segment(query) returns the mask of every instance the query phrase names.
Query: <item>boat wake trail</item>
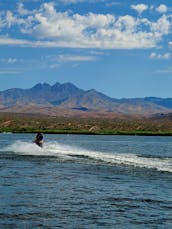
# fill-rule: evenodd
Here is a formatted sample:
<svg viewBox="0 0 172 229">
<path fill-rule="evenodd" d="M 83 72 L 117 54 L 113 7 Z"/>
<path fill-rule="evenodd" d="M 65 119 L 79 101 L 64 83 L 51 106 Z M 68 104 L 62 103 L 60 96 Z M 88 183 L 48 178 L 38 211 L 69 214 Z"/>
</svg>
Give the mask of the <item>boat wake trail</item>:
<svg viewBox="0 0 172 229">
<path fill-rule="evenodd" d="M 49 142 L 45 144 L 43 148 L 41 148 L 35 144 L 21 141 L 16 141 L 16 142 L 0 150 L 0 151 L 4 153 L 10 152 L 13 154 L 21 155 L 40 156 L 56 157 L 56 158 L 64 161 L 88 163 L 116 165 L 127 166 L 131 166 L 143 168 L 148 169 L 155 169 L 159 171 L 163 171 L 172 173 L 172 158 L 168 157 L 161 157 L 141 155 L 134 154 L 120 153 L 112 153 L 96 151 L 93 151 L 81 148 L 60 144 L 56 142 Z"/>
</svg>

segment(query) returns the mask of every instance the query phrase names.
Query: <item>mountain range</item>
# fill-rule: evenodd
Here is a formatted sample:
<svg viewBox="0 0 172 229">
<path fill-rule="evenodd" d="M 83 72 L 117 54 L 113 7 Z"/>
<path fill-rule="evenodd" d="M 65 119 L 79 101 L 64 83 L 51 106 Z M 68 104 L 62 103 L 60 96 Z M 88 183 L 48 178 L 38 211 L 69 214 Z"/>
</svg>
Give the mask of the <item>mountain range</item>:
<svg viewBox="0 0 172 229">
<path fill-rule="evenodd" d="M 108 116 L 113 115 L 149 115 L 159 113 L 168 113 L 172 112 L 172 98 L 161 98 L 153 97 L 122 99 L 117 99 L 109 97 L 108 96 L 93 89 L 89 90 L 83 90 L 70 83 L 63 83 L 65 84 L 56 83 L 52 86 L 46 83 L 40 83 L 29 89 L 14 88 L 3 91 L 0 92 L 0 112 L 30 113 L 36 113 L 49 115 L 54 116 L 82 115 L 86 116 L 95 115 L 100 116 L 103 114 Z"/>
</svg>

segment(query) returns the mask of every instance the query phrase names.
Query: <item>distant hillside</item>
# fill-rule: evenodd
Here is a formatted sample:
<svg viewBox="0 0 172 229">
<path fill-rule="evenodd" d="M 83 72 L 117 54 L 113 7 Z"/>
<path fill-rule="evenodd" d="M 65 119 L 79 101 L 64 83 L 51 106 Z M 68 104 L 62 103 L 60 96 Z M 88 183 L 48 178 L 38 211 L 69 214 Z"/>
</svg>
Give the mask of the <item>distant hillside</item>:
<svg viewBox="0 0 172 229">
<path fill-rule="evenodd" d="M 111 98 L 93 89 L 86 91 L 78 88 L 74 85 L 70 83 L 65 83 L 63 84 L 57 83 L 52 86 L 46 83 L 42 84 L 40 83 L 29 89 L 14 88 L 3 91 L 0 92 L 0 112 L 30 113 L 36 113 L 52 115 L 71 115 L 80 114 L 84 115 L 97 114 L 122 114 L 143 115 L 159 113 L 167 113 L 171 112 L 172 108 L 172 99 L 170 98 L 165 99 L 161 98 L 151 97 L 142 98 L 126 99 L 117 99 Z"/>
</svg>

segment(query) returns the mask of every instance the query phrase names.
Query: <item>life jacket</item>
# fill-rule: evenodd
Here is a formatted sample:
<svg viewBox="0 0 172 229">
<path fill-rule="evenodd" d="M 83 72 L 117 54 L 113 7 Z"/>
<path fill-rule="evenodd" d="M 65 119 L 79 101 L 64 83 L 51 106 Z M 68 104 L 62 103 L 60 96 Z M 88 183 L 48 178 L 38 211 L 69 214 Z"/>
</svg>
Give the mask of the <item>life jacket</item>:
<svg viewBox="0 0 172 229">
<path fill-rule="evenodd" d="M 38 134 L 36 137 L 36 141 L 42 141 L 43 139 L 43 135 L 42 134 Z"/>
</svg>

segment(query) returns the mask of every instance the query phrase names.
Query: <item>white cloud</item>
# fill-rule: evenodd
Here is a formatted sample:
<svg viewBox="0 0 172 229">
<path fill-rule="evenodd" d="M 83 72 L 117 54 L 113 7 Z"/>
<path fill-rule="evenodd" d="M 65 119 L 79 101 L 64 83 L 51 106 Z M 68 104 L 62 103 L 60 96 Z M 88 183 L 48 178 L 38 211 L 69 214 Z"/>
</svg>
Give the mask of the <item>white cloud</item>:
<svg viewBox="0 0 172 229">
<path fill-rule="evenodd" d="M 117 19 L 112 15 L 108 14 L 96 14 L 90 13 L 87 15 L 80 15 L 78 14 L 70 15 L 66 12 L 63 13 L 55 11 L 53 5 L 48 4 L 44 4 L 44 8 L 45 12 L 44 15 L 39 13 L 35 16 L 38 23 L 32 30 L 38 38 L 50 38 L 54 40 L 58 40 L 59 45 L 68 45 L 72 47 L 77 47 L 114 48 L 139 48 L 154 47 L 158 39 L 167 31 L 168 27 L 167 18 L 164 17 L 159 19 L 158 21 L 151 24 L 148 20 L 138 19 L 128 15 L 122 16 Z M 138 28 L 145 25 L 148 26 L 150 31 L 144 31 Z M 156 34 L 159 38 L 152 37 Z M 164 26 L 159 29 L 159 25 Z M 165 27 L 164 31 L 159 31 L 163 29 Z"/>
<path fill-rule="evenodd" d="M 163 16 L 159 18 L 156 22 L 151 22 L 150 28 L 151 27 L 152 36 L 154 36 L 154 38 L 153 39 L 158 41 L 159 39 L 159 41 L 163 39 L 163 36 L 167 35 L 166 36 L 170 34 L 171 25 L 169 20 L 167 19 L 169 18 L 165 15 L 163 15 Z"/>
<path fill-rule="evenodd" d="M 8 27 L 11 27 L 11 25 L 16 23 L 16 19 L 14 15 L 13 17 L 13 13 L 11 11 L 7 11 L 6 16 L 6 22 Z"/>
<path fill-rule="evenodd" d="M 171 75 L 172 71 L 172 67 L 167 67 L 169 68 L 165 69 L 158 70 L 154 73 L 163 74 L 169 74 L 170 73 Z"/>
<path fill-rule="evenodd" d="M 75 4 L 85 2 L 89 3 L 88 2 L 92 3 L 97 2 L 104 2 L 104 0 L 59 0 L 61 3 L 66 4 Z"/>
<path fill-rule="evenodd" d="M 28 15 L 32 12 L 24 8 L 24 4 L 21 2 L 19 3 L 18 4 L 18 11 L 19 15 Z"/>
<path fill-rule="evenodd" d="M 62 64 L 67 63 L 73 63 L 78 65 L 79 63 L 83 62 L 94 61 L 95 61 L 99 58 L 96 55 L 96 54 L 87 55 L 83 54 L 84 55 L 68 54 L 58 54 L 60 55 L 56 55 L 42 56 L 41 59 L 41 63 L 44 63 L 44 67 L 57 68 L 61 66 Z"/>
<path fill-rule="evenodd" d="M 137 18 L 127 15 L 116 17 L 111 14 L 101 14 L 89 13 L 85 15 L 77 14 L 73 14 L 67 11 L 61 12 L 56 10 L 54 3 L 43 3 L 39 9 L 29 13 L 29 15 L 23 15 L 21 11 L 19 15 L 15 15 L 8 10 L 8 17 L 3 18 L 6 22 L 6 26 L 9 30 L 9 37 L 0 37 L 0 44 L 5 45 L 9 44 L 14 45 L 38 47 L 60 47 L 83 48 L 119 49 L 151 48 L 156 47 L 163 37 L 163 36 L 168 34 L 170 30 L 170 23 L 167 16 L 163 15 L 156 21 L 152 22 L 146 18 Z M 139 4 L 136 8 L 140 13 L 147 9 L 147 5 Z M 18 34 L 17 38 L 9 38 L 16 35 L 10 32 L 14 26 Z M 27 41 L 26 37 L 30 37 Z M 22 38 L 24 34 L 25 39 Z"/>
<path fill-rule="evenodd" d="M 88 52 L 92 55 L 93 55 L 99 56 L 104 55 L 102 56 L 109 55 L 108 53 L 101 51 L 92 50 Z"/>
<path fill-rule="evenodd" d="M 166 35 L 169 33 L 171 24 L 170 23 L 167 16 L 165 15 L 163 15 L 163 16 L 159 18 L 156 22 L 151 23 L 151 27 L 153 34 L 154 32 L 154 37 L 155 35 L 158 39 L 158 35 L 160 38 L 163 34 Z"/>
<path fill-rule="evenodd" d="M 32 42 L 25 40 L 12 38 L 6 37 L 0 37 L 0 45 L 17 45 L 24 46 L 28 46 L 32 45 Z"/>
<path fill-rule="evenodd" d="M 11 58 L 0 58 L 0 62 L 12 64 L 16 63 L 18 60 L 15 58 L 9 57 Z"/>
<path fill-rule="evenodd" d="M 96 57 L 94 56 L 86 56 L 72 55 L 60 55 L 56 58 L 60 61 L 65 62 L 79 62 L 92 61 L 96 60 Z"/>
<path fill-rule="evenodd" d="M 153 53 L 150 54 L 150 58 L 153 59 L 164 59 L 165 60 L 170 59 L 171 55 L 170 53 L 160 54 L 158 54 L 153 52 Z"/>
<path fill-rule="evenodd" d="M 75 4 L 81 2 L 85 2 L 85 0 L 61 0 L 59 1 L 65 4 Z"/>
<path fill-rule="evenodd" d="M 23 69 L 1 69 L 0 67 L 0 74 L 6 75 L 7 74 L 11 74 L 11 75 L 15 74 L 19 74 L 23 73 Z"/>
<path fill-rule="evenodd" d="M 167 6 L 163 4 L 160 5 L 160 6 L 156 8 L 156 11 L 160 13 L 166 13 L 168 10 Z"/>
<path fill-rule="evenodd" d="M 156 9 L 155 8 L 155 6 L 154 5 L 150 5 L 149 9 L 152 10 Z"/>
<path fill-rule="evenodd" d="M 172 41 L 169 41 L 168 45 L 171 49 L 172 47 Z"/>
<path fill-rule="evenodd" d="M 25 24 L 25 20 L 22 18 L 20 18 L 14 15 L 14 13 L 8 10 L 6 13 L 6 16 L 4 20 L 3 21 L 4 23 L 3 24 L 4 28 L 6 26 L 8 28 L 10 28 L 15 25 L 21 25 Z"/>
<path fill-rule="evenodd" d="M 121 3 L 119 2 L 107 2 L 106 5 L 108 7 L 113 7 L 121 5 Z"/>
<path fill-rule="evenodd" d="M 8 58 L 7 62 L 11 64 L 13 64 L 17 62 L 17 59 L 15 58 Z"/>
<path fill-rule="evenodd" d="M 140 14 L 142 14 L 142 12 L 148 9 L 148 5 L 144 4 L 139 4 L 135 5 L 131 5 L 131 9 L 135 10 Z"/>
</svg>

